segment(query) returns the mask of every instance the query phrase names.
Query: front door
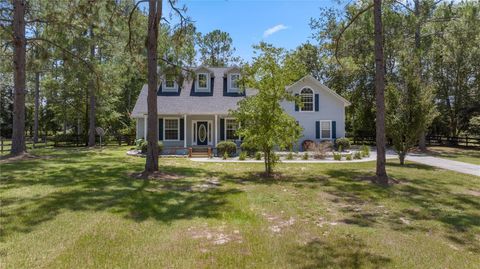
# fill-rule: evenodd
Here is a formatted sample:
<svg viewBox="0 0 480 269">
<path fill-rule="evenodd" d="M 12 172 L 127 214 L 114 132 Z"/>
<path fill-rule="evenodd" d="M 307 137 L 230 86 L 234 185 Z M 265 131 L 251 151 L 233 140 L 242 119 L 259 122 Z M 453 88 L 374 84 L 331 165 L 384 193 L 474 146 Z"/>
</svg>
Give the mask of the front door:
<svg viewBox="0 0 480 269">
<path fill-rule="evenodd" d="M 208 143 L 208 123 L 205 121 L 198 121 L 197 124 L 197 145 L 207 145 Z"/>
</svg>

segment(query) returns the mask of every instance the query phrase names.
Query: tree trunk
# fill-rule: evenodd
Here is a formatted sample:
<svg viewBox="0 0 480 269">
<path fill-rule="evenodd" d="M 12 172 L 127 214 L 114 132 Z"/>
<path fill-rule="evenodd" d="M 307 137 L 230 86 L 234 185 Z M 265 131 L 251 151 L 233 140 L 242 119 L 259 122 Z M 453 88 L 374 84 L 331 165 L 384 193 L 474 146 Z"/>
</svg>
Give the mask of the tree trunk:
<svg viewBox="0 0 480 269">
<path fill-rule="evenodd" d="M 14 0 L 13 3 L 14 8 L 13 21 L 13 34 L 14 54 L 13 58 L 14 64 L 14 93 L 12 137 L 11 155 L 20 155 L 24 153 L 26 149 L 25 144 L 25 83 L 26 85 L 25 76 L 25 70 L 26 60 L 25 56 L 26 52 L 25 23 L 25 0 Z"/>
<path fill-rule="evenodd" d="M 33 145 L 34 145 L 39 142 L 38 141 L 39 121 L 39 98 L 40 78 L 40 73 L 36 71 L 35 76 L 35 87 L 34 106 L 34 128 L 33 141 Z"/>
<path fill-rule="evenodd" d="M 400 152 L 398 153 L 399 157 L 400 165 L 404 165 L 405 162 L 406 152 Z"/>
<path fill-rule="evenodd" d="M 95 86 L 94 78 L 92 77 L 91 83 L 89 89 L 89 125 L 88 146 L 90 147 L 94 147 L 95 145 L 95 129 L 96 125 L 95 118 L 96 111 Z M 91 45 L 90 50 L 90 54 L 91 62 L 93 63 L 95 55 L 95 46 L 93 42 L 94 33 L 93 32 L 93 26 L 91 26 L 90 29 L 90 36 L 92 44 Z"/>
<path fill-rule="evenodd" d="M 148 109 L 147 124 L 147 152 L 145 168 L 145 173 L 150 173 L 158 170 L 158 126 L 157 103 L 157 46 L 159 23 L 162 12 L 162 0 L 149 0 L 148 34 L 147 39 L 148 70 L 148 84 L 147 105 Z"/>
<path fill-rule="evenodd" d="M 376 172 L 376 182 L 382 185 L 388 185 L 388 179 L 385 166 L 386 166 L 385 131 L 385 112 L 384 91 L 385 89 L 384 72 L 383 36 L 382 29 L 382 4 L 381 0 L 374 0 L 374 20 L 375 42 L 375 66 L 376 70 L 375 75 L 376 101 L 376 143 L 377 149 Z"/>
</svg>

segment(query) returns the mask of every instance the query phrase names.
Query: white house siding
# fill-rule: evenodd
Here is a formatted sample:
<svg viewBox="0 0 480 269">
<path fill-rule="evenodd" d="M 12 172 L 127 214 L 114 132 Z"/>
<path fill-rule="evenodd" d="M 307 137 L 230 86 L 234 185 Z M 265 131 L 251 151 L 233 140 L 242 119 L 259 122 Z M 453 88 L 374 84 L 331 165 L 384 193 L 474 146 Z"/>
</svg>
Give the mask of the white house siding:
<svg viewBox="0 0 480 269">
<path fill-rule="evenodd" d="M 316 85 L 312 84 L 307 80 L 298 83 L 289 89 L 293 94 L 300 94 L 300 92 L 305 86 L 313 90 L 314 94 L 319 94 L 319 111 L 307 112 L 295 111 L 295 104 L 292 102 L 283 102 L 281 105 L 285 111 L 296 119 L 303 129 L 303 133 L 297 143 L 297 148 L 301 150 L 301 145 L 304 140 L 320 141 L 323 139 L 316 139 L 316 121 L 328 120 L 331 121 L 336 121 L 336 136 L 337 138 L 345 136 L 345 103 L 337 97 Z"/>
</svg>

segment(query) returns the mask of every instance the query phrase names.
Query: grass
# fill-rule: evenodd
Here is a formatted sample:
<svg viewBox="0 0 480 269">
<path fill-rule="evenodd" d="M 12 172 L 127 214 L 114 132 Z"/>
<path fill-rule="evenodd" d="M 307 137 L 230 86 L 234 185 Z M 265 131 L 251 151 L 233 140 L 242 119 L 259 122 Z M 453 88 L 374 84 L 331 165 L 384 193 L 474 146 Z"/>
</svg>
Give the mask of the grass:
<svg viewBox="0 0 480 269">
<path fill-rule="evenodd" d="M 125 156 L 126 147 L 110 147 L 102 151 L 82 149 L 38 149 L 32 152 L 39 158 L 0 163 L 1 175 L 0 195 L 1 203 L 0 268 L 297 268 L 473 268 L 480 264 L 480 178 L 412 163 L 402 167 L 393 162 L 388 163 L 388 174 L 401 182 L 388 188 L 378 187 L 364 179 L 374 173 L 375 163 L 307 164 L 278 164 L 279 176 L 274 180 L 258 178 L 263 164 L 239 163 L 199 163 L 184 159 L 160 159 L 161 169 L 170 180 L 142 180 L 129 178 L 129 173 L 142 171 L 145 159 Z"/>
<path fill-rule="evenodd" d="M 437 146 L 433 147 L 428 147 L 428 152 L 434 156 L 447 159 L 463 162 L 480 165 L 480 150 L 478 149 L 461 148 L 453 147 L 446 147 Z"/>
</svg>

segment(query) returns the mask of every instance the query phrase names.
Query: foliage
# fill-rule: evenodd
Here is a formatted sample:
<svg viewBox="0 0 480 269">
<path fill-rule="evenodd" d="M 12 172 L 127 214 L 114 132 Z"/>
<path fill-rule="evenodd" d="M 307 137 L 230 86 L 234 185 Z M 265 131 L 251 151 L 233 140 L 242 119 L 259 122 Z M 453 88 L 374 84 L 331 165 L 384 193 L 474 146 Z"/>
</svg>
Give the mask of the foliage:
<svg viewBox="0 0 480 269">
<path fill-rule="evenodd" d="M 302 143 L 302 147 L 303 151 L 311 151 L 315 146 L 315 142 L 312 140 L 304 140 Z"/>
<path fill-rule="evenodd" d="M 333 156 L 334 160 L 339 161 L 343 158 L 342 157 L 341 153 L 335 152 L 333 152 Z"/>
<path fill-rule="evenodd" d="M 386 104 L 387 108 L 386 119 L 386 126 L 387 136 L 392 139 L 394 148 L 399 156 L 400 162 L 403 166 L 405 157 L 408 152 L 416 143 L 420 134 L 424 129 L 436 117 L 437 113 L 433 100 L 434 98 L 434 89 L 421 82 L 417 74 L 415 74 L 415 62 L 406 56 L 403 62 L 400 62 L 399 66 L 402 79 L 396 85 L 391 84 L 387 87 L 386 96 Z"/>
<path fill-rule="evenodd" d="M 230 34 L 217 29 L 204 35 L 200 34 L 198 36 L 198 41 L 199 51 L 201 55 L 199 60 L 203 63 L 201 64 L 212 67 L 222 67 L 226 66 L 233 60 L 232 56 L 235 50 L 232 44 L 232 39 L 230 36 Z"/>
<path fill-rule="evenodd" d="M 362 152 L 360 151 L 355 151 L 354 154 L 353 158 L 356 159 L 362 159 Z"/>
<path fill-rule="evenodd" d="M 247 155 L 246 152 L 241 152 L 239 155 L 239 160 L 243 160 L 242 161 L 246 159 Z"/>
<path fill-rule="evenodd" d="M 258 150 L 259 149 L 254 146 L 249 145 L 245 143 L 242 143 L 240 146 L 241 150 L 247 153 L 249 157 L 250 156 L 254 156 L 254 155 Z"/>
<path fill-rule="evenodd" d="M 230 157 L 227 151 L 224 151 L 224 153 L 222 157 L 223 160 L 226 160 Z"/>
<path fill-rule="evenodd" d="M 236 154 L 237 148 L 236 144 L 234 142 L 230 141 L 222 141 L 217 144 L 218 155 L 223 155 L 226 153 L 230 156 L 232 156 Z"/>
<path fill-rule="evenodd" d="M 370 155 L 370 147 L 366 145 L 362 145 L 361 148 L 362 156 L 367 157 L 371 156 Z"/>
<path fill-rule="evenodd" d="M 262 153 L 260 152 L 256 152 L 255 156 L 255 160 L 261 160 L 262 156 Z"/>
<path fill-rule="evenodd" d="M 147 151 L 148 142 L 146 140 L 142 140 L 140 145 L 140 149 L 143 154 L 145 154 Z M 162 141 L 158 141 L 157 146 L 158 144 L 158 151 L 161 155 L 163 148 L 163 143 Z"/>
<path fill-rule="evenodd" d="M 351 145 L 351 141 L 347 138 L 339 138 L 335 140 L 335 144 L 337 147 L 338 148 L 340 147 L 346 150 L 350 149 Z"/>
<path fill-rule="evenodd" d="M 261 43 L 255 47 L 257 56 L 253 60 L 251 64 L 244 67 L 243 80 L 247 87 L 258 89 L 258 94 L 245 98 L 239 102 L 237 110 L 231 112 L 232 116 L 243 123 L 237 131 L 238 136 L 244 137 L 244 143 L 249 146 L 257 148 L 263 152 L 265 163 L 265 172 L 267 176 L 270 176 L 276 161 L 273 150 L 277 146 L 282 149 L 286 148 L 296 142 L 301 131 L 294 118 L 287 114 L 281 106 L 280 102 L 286 100 L 293 101 L 294 97 L 289 93 L 285 91 L 285 87 L 291 83 L 288 77 L 288 71 L 284 67 L 284 60 L 285 54 L 283 49 L 276 48 L 271 45 L 265 43 Z"/>
<path fill-rule="evenodd" d="M 302 160 L 308 160 L 309 159 L 309 155 L 308 152 L 305 152 L 302 157 Z"/>
<path fill-rule="evenodd" d="M 469 134 L 476 136 L 480 136 L 480 116 L 473 116 L 469 121 L 469 128 L 468 130 Z"/>
<path fill-rule="evenodd" d="M 293 160 L 294 158 L 294 154 L 291 152 L 289 152 L 286 156 L 286 160 Z"/>
<path fill-rule="evenodd" d="M 352 153 L 348 153 L 350 154 L 346 154 L 345 157 L 347 161 L 353 160 L 352 159 Z"/>
<path fill-rule="evenodd" d="M 343 152 L 343 147 L 341 146 L 342 145 L 338 146 L 338 150 L 337 148 L 338 152 L 341 152 L 339 153 Z"/>
<path fill-rule="evenodd" d="M 316 159 L 325 159 L 327 155 L 328 152 L 331 151 L 332 147 L 332 143 L 328 141 L 322 141 L 324 142 L 315 143 L 311 148 L 311 149 L 313 152 L 313 158 Z"/>
</svg>

